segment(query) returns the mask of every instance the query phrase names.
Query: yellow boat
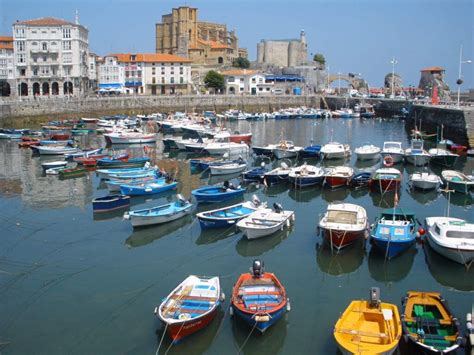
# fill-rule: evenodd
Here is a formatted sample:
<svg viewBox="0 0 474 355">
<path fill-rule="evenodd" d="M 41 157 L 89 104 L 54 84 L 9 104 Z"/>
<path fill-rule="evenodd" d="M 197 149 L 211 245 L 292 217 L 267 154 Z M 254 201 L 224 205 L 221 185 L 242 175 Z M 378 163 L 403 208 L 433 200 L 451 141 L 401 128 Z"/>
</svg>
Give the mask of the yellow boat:
<svg viewBox="0 0 474 355">
<path fill-rule="evenodd" d="M 366 300 L 352 301 L 336 323 L 334 331 L 334 336 L 343 354 L 392 354 L 396 349 L 402 334 L 402 330 L 399 312 L 397 306 L 392 304 L 380 302 L 380 290 L 374 287 L 370 289 L 370 300 Z"/>
</svg>

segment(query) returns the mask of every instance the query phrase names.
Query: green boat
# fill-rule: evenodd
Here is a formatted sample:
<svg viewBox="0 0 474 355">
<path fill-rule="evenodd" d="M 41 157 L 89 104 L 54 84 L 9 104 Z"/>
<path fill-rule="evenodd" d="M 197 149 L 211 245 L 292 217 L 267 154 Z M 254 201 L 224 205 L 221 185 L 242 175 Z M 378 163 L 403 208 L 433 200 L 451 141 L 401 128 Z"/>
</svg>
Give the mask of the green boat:
<svg viewBox="0 0 474 355">
<path fill-rule="evenodd" d="M 405 339 L 408 343 L 416 348 L 423 353 L 441 354 L 454 353 L 462 343 L 462 338 L 460 332 L 460 324 L 458 319 L 454 317 L 449 308 L 446 301 L 442 298 L 440 293 L 434 292 L 423 292 L 409 291 L 402 301 L 402 304 L 404 308 L 402 316 L 402 327 Z"/>
<path fill-rule="evenodd" d="M 73 168 L 68 168 L 62 169 L 58 171 L 59 177 L 59 178 L 63 179 L 70 178 L 78 177 L 86 175 L 87 171 L 84 167 L 77 167 Z"/>
</svg>

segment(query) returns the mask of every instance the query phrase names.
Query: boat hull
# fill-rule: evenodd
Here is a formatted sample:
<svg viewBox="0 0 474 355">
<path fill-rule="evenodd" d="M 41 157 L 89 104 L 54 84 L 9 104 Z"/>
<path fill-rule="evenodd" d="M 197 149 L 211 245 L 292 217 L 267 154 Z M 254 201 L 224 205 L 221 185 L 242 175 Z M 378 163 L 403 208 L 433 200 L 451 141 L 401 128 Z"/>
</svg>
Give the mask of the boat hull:
<svg viewBox="0 0 474 355">
<path fill-rule="evenodd" d="M 384 193 L 388 191 L 391 191 L 398 190 L 400 186 L 400 180 L 396 179 L 372 179 L 369 183 L 369 184 L 371 191 Z"/>
<path fill-rule="evenodd" d="M 188 205 L 190 206 L 184 210 L 179 211 L 171 213 L 166 215 L 152 216 L 142 216 L 130 215 L 131 222 L 133 227 L 137 227 L 161 224 L 173 221 L 183 217 L 189 214 L 192 208 L 192 205 Z"/>
<path fill-rule="evenodd" d="M 371 235 L 371 241 L 377 250 L 384 255 L 389 259 L 393 258 L 402 253 L 413 245 L 415 241 L 414 239 L 406 241 L 389 240 L 388 238 L 381 238 Z"/>
<path fill-rule="evenodd" d="M 356 231 L 347 231 L 343 230 L 329 229 L 321 227 L 323 235 L 324 240 L 333 248 L 339 250 L 344 248 L 352 244 L 361 238 L 363 238 L 365 233 L 365 229 Z"/>
<path fill-rule="evenodd" d="M 253 153 L 258 156 L 265 156 L 272 157 L 273 155 L 273 150 L 272 148 L 262 147 L 252 147 Z"/>
<path fill-rule="evenodd" d="M 465 194 L 469 194 L 474 185 L 472 185 L 461 182 L 446 181 L 447 188 L 450 189 L 452 189 L 451 188 L 457 192 Z"/>
<path fill-rule="evenodd" d="M 429 232 L 427 238 L 429 244 L 431 248 L 441 255 L 451 260 L 464 265 L 468 264 L 474 260 L 474 251 L 470 250 L 462 249 L 450 248 L 439 244 L 431 237 Z"/>
<path fill-rule="evenodd" d="M 174 189 L 177 187 L 177 183 L 173 181 L 173 183 L 162 185 L 158 187 L 153 187 L 149 188 L 145 187 L 139 187 L 123 185 L 120 186 L 121 193 L 127 195 L 134 196 L 145 195 L 149 195 L 156 194 Z"/>
<path fill-rule="evenodd" d="M 350 178 L 346 177 L 334 176 L 327 176 L 324 180 L 325 184 L 328 186 L 332 188 L 336 188 L 344 186 L 348 186 L 350 181 Z"/>
<path fill-rule="evenodd" d="M 94 199 L 92 202 L 93 208 L 93 212 L 96 213 L 107 212 L 125 208 L 130 206 L 130 196 L 122 195 L 116 196 L 107 196 L 109 197 L 108 201 L 103 198 Z"/>
<path fill-rule="evenodd" d="M 264 179 L 265 183 L 270 186 L 288 182 L 289 178 L 289 173 L 284 173 L 286 174 L 265 174 Z"/>
<path fill-rule="evenodd" d="M 429 155 L 410 155 L 410 154 L 405 156 L 405 160 L 409 163 L 415 166 L 422 166 L 426 165 L 430 162 L 431 156 Z"/>
<path fill-rule="evenodd" d="M 214 193 L 208 193 L 198 192 L 202 189 L 196 189 L 192 193 L 198 203 L 212 203 L 221 202 L 234 199 L 239 197 L 243 197 L 245 190 L 243 189 L 232 190 L 224 192 Z"/>
<path fill-rule="evenodd" d="M 428 181 L 412 180 L 411 182 L 414 188 L 416 188 L 422 190 L 430 190 L 435 189 L 439 187 L 439 182 Z"/>
<path fill-rule="evenodd" d="M 320 152 L 320 156 L 325 160 L 342 159 L 344 159 L 350 155 L 345 151 L 340 151 L 342 152 L 330 152 L 324 153 L 326 152 Z"/>
<path fill-rule="evenodd" d="M 382 152 L 381 154 L 383 158 L 391 156 L 390 157 L 392 158 L 393 164 L 397 164 L 403 162 L 404 154 L 400 153 L 394 153 L 386 152 Z"/>
<path fill-rule="evenodd" d="M 245 165 L 240 167 L 231 168 L 216 166 L 210 166 L 210 174 L 213 175 L 222 175 L 235 174 L 243 171 L 246 167 Z"/>
<path fill-rule="evenodd" d="M 304 177 L 299 176 L 297 177 L 289 177 L 289 180 L 291 184 L 297 187 L 305 187 L 312 186 L 320 184 L 322 184 L 324 180 L 324 176 L 322 175 L 323 176 L 311 177 L 312 176 Z"/>
<path fill-rule="evenodd" d="M 362 161 L 367 160 L 371 160 L 378 159 L 380 155 L 380 152 L 366 153 L 357 153 L 356 151 L 357 160 L 361 160 Z"/>
<path fill-rule="evenodd" d="M 215 309 L 204 316 L 199 318 L 187 321 L 170 324 L 167 327 L 167 334 L 172 340 L 174 344 L 178 343 L 185 338 L 202 329 L 206 327 L 215 317 L 217 313 L 217 306 Z M 162 323 L 166 324 L 165 322 Z"/>
<path fill-rule="evenodd" d="M 241 320 L 253 328 L 254 327 L 263 334 L 267 329 L 278 321 L 287 311 L 286 307 L 281 308 L 274 312 L 269 312 L 268 315 L 270 316 L 268 321 L 264 321 L 256 322 L 255 319 L 254 313 L 250 313 L 244 312 L 239 309 L 232 304 L 232 307 L 235 317 Z"/>
<path fill-rule="evenodd" d="M 276 159 L 285 159 L 294 158 L 298 156 L 298 151 L 293 150 L 275 149 L 273 152 L 274 155 Z"/>
</svg>

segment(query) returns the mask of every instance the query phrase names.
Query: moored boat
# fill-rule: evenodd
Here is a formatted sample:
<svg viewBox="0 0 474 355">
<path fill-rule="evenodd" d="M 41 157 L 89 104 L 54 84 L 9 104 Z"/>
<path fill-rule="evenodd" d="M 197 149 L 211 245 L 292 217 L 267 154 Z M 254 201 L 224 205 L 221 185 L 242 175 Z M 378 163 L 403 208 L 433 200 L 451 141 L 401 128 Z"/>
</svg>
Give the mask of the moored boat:
<svg viewBox="0 0 474 355">
<path fill-rule="evenodd" d="M 245 170 L 247 166 L 247 164 L 243 162 L 227 162 L 229 163 L 214 165 L 210 164 L 209 166 L 211 175 L 225 175 L 239 173 Z"/>
<path fill-rule="evenodd" d="M 288 181 L 291 170 L 285 163 L 282 163 L 281 166 L 274 169 L 264 174 L 263 182 L 268 186 L 276 185 L 278 184 L 285 183 Z"/>
<path fill-rule="evenodd" d="M 362 173 L 355 174 L 350 181 L 350 186 L 357 188 L 361 187 L 365 187 L 368 186 L 371 179 L 372 174 L 369 172 L 360 172 Z"/>
<path fill-rule="evenodd" d="M 59 155 L 77 152 L 80 150 L 78 148 L 63 146 L 41 146 L 36 145 L 38 146 L 31 146 L 31 148 L 35 148 L 38 153 L 42 155 Z"/>
<path fill-rule="evenodd" d="M 340 349 L 343 354 L 393 354 L 396 350 L 402 335 L 401 321 L 397 306 L 393 304 L 380 302 L 380 289 L 373 286 L 370 290 L 370 296 L 369 300 L 356 300 L 352 301 L 340 317 L 337 322 L 334 329 L 334 337 Z"/>
<path fill-rule="evenodd" d="M 324 184 L 332 188 L 336 188 L 349 185 L 353 175 L 354 175 L 354 171 L 351 167 L 343 166 L 336 166 L 334 167 L 330 167 L 326 168 L 324 176 Z"/>
<path fill-rule="evenodd" d="M 432 249 L 447 258 L 464 265 L 470 265 L 474 258 L 474 224 L 458 218 L 446 217 L 430 217 L 425 220 L 427 228 L 427 240 Z"/>
<path fill-rule="evenodd" d="M 403 311 L 401 317 L 403 332 L 407 339 L 409 344 L 419 351 L 426 354 L 444 354 L 453 353 L 459 348 L 462 343 L 459 320 L 453 315 L 445 299 L 438 292 L 425 292 L 409 291 L 402 301 Z"/>
<path fill-rule="evenodd" d="M 383 145 L 383 150 L 382 148 L 381 154 L 383 158 L 390 157 L 392 164 L 397 164 L 402 162 L 404 157 L 405 152 L 402 147 L 402 143 L 400 142 L 386 141 Z"/>
<path fill-rule="evenodd" d="M 400 188 L 402 176 L 401 172 L 397 169 L 393 168 L 382 168 L 376 170 L 369 184 L 370 189 L 375 192 L 379 192 L 384 193 L 390 191 L 396 190 Z"/>
<path fill-rule="evenodd" d="M 442 178 L 447 187 L 453 189 L 457 192 L 468 194 L 474 187 L 474 180 L 462 173 L 454 170 L 445 170 L 441 172 Z"/>
<path fill-rule="evenodd" d="M 263 161 L 260 167 L 257 167 L 250 170 L 244 171 L 242 174 L 243 181 L 248 182 L 263 182 L 266 173 L 268 173 L 268 169 L 265 167 L 265 163 Z"/>
<path fill-rule="evenodd" d="M 423 147 L 423 140 L 419 139 L 412 139 L 411 143 L 411 147 L 405 150 L 405 159 L 407 162 L 416 166 L 423 166 L 429 163 L 431 156 Z"/>
<path fill-rule="evenodd" d="M 264 264 L 259 260 L 255 260 L 250 273 L 241 274 L 239 278 L 233 287 L 230 312 L 231 316 L 239 319 L 246 323 L 249 327 L 254 328 L 263 333 L 272 325 L 276 323 L 290 308 L 289 300 L 284 287 L 275 274 L 264 271 Z"/>
<path fill-rule="evenodd" d="M 191 192 L 196 199 L 197 203 L 212 203 L 225 201 L 233 199 L 238 197 L 242 197 L 245 191 L 245 189 L 239 187 L 235 187 L 226 180 L 222 186 L 206 186 L 196 189 Z"/>
<path fill-rule="evenodd" d="M 378 159 L 380 155 L 381 149 L 378 147 L 371 144 L 366 144 L 362 146 L 355 149 L 354 151 L 356 155 L 358 160 L 369 160 Z"/>
<path fill-rule="evenodd" d="M 77 166 L 79 167 L 69 168 L 63 168 L 59 170 L 58 169 L 58 173 L 59 177 L 63 179 L 68 178 L 78 177 L 86 175 L 87 171 L 88 170 L 83 167 Z"/>
<path fill-rule="evenodd" d="M 130 220 L 133 227 L 137 227 L 160 224 L 173 221 L 183 217 L 190 213 L 193 205 L 179 194 L 177 196 L 177 201 L 167 204 L 151 208 L 131 211 L 124 214 L 124 219 Z"/>
<path fill-rule="evenodd" d="M 432 173 L 426 172 L 421 172 L 417 173 L 413 173 L 409 178 L 409 183 L 415 188 L 419 189 L 424 190 L 438 189 L 442 183 L 441 178 L 437 175 Z"/>
<path fill-rule="evenodd" d="M 431 156 L 431 158 L 430 162 L 437 165 L 448 167 L 453 167 L 456 162 L 459 156 L 458 154 L 453 153 L 448 150 L 441 148 L 433 148 L 428 151 L 428 152 Z"/>
<path fill-rule="evenodd" d="M 301 166 L 292 168 L 289 174 L 289 180 L 292 185 L 299 187 L 304 187 L 322 184 L 324 180 L 325 176 L 325 170 L 321 168 L 311 165 L 307 165 L 306 163 Z"/>
<path fill-rule="evenodd" d="M 156 133 L 148 134 L 137 132 L 118 132 L 114 133 L 104 134 L 104 136 L 110 143 L 115 144 L 135 144 L 155 142 L 156 140 Z"/>
<path fill-rule="evenodd" d="M 142 167 L 148 162 L 150 161 L 150 158 L 146 157 L 137 157 L 139 158 L 134 158 L 123 160 L 116 159 L 112 158 L 106 158 L 100 159 L 97 161 L 97 165 L 103 167 L 105 167 L 109 169 L 114 168 L 123 168 Z"/>
<path fill-rule="evenodd" d="M 286 227 L 289 227 L 294 220 L 294 211 L 287 211 L 282 209 L 281 205 L 274 203 L 274 209 L 260 209 L 237 222 L 237 226 L 248 239 L 255 239 L 270 235 Z"/>
<path fill-rule="evenodd" d="M 335 142 L 331 142 L 326 144 L 321 148 L 320 153 L 321 158 L 325 160 L 332 159 L 343 159 L 349 157 L 351 154 L 351 150 L 349 145 L 347 144 L 343 144 Z"/>
<path fill-rule="evenodd" d="M 119 195 L 110 195 L 93 199 L 92 204 L 94 213 L 107 212 L 129 207 L 130 205 L 130 196 L 118 194 Z"/>
<path fill-rule="evenodd" d="M 177 343 L 184 338 L 204 328 L 215 318 L 219 306 L 223 300 L 224 296 L 221 292 L 219 277 L 200 277 L 192 275 L 188 277 L 172 291 L 154 311 L 155 315 L 166 325 L 166 331 L 173 343 Z"/>
<path fill-rule="evenodd" d="M 328 205 L 327 210 L 319 222 L 319 227 L 322 232 L 324 240 L 331 246 L 331 248 L 339 250 L 366 236 L 368 228 L 366 209 L 358 205 L 347 203 L 332 203 Z"/>
<path fill-rule="evenodd" d="M 48 170 L 46 169 L 55 168 L 64 167 L 69 163 L 66 161 L 50 161 L 46 162 L 43 162 L 41 165 L 44 171 Z"/>
<path fill-rule="evenodd" d="M 120 185 L 120 189 L 122 194 L 134 196 L 139 195 L 148 195 L 155 194 L 171 190 L 177 188 L 177 182 L 172 181 L 168 182 L 159 180 L 161 181 L 155 182 L 146 182 L 138 184 Z"/>
</svg>

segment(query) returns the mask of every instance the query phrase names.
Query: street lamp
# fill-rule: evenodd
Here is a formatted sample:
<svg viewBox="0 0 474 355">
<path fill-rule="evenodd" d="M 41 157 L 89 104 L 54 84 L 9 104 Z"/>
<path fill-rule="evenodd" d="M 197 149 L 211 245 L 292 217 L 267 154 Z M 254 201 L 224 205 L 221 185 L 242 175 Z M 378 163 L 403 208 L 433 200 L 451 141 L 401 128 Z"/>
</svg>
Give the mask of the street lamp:
<svg viewBox="0 0 474 355">
<path fill-rule="evenodd" d="M 395 76 L 394 78 L 395 72 L 395 65 L 398 64 L 398 60 L 397 62 L 394 56 L 390 63 L 392 64 L 392 75 L 391 92 L 391 98 L 395 98 L 394 91 L 394 86 Z"/>
<path fill-rule="evenodd" d="M 463 47 L 461 43 L 460 50 L 459 71 L 459 74 L 457 82 L 458 86 L 457 99 L 457 105 L 459 108 L 460 104 L 460 94 L 461 86 L 463 82 L 462 77 L 462 64 L 466 64 L 471 63 L 471 60 L 467 60 L 463 61 L 462 59 L 462 55 Z"/>
</svg>

